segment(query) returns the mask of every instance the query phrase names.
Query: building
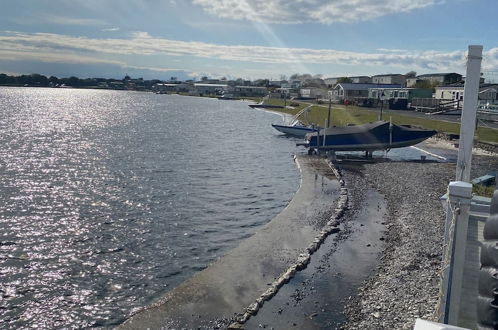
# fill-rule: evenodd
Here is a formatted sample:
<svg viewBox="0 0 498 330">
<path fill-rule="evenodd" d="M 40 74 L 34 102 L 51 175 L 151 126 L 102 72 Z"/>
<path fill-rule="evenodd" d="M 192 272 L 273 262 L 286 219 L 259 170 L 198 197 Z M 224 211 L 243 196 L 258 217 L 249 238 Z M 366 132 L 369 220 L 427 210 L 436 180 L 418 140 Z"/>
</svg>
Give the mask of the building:
<svg viewBox="0 0 498 330">
<path fill-rule="evenodd" d="M 280 87 L 282 88 L 277 88 L 271 97 L 279 97 L 283 99 L 286 98 L 286 99 L 297 98 L 300 96 L 299 93 L 299 89 L 287 87 Z"/>
<path fill-rule="evenodd" d="M 238 97 L 260 97 L 265 96 L 268 94 L 268 90 L 266 87 L 252 86 L 235 86 L 232 91 L 233 96 Z"/>
<path fill-rule="evenodd" d="M 199 83 L 194 83 L 193 88 L 190 92 L 194 95 L 203 96 L 211 96 L 220 95 L 224 93 L 230 93 L 233 91 L 233 87 L 229 86 L 226 84 L 219 84 Z"/>
<path fill-rule="evenodd" d="M 350 101 L 362 99 L 367 99 L 369 96 L 369 88 L 400 88 L 403 86 L 399 84 L 365 84 L 343 83 L 338 83 L 333 89 L 331 94 L 333 101 L 343 101 L 347 100 Z"/>
<path fill-rule="evenodd" d="M 456 83 L 462 81 L 462 75 L 457 73 L 432 73 L 430 74 L 425 74 L 417 76 L 416 79 L 429 81 L 434 84 L 445 85 Z"/>
<path fill-rule="evenodd" d="M 189 85 L 181 83 L 158 83 L 153 86 L 152 90 L 157 93 L 171 93 L 188 92 L 189 90 Z"/>
<path fill-rule="evenodd" d="M 458 84 L 460 85 L 446 86 L 439 86 L 435 88 L 434 98 L 437 99 L 447 101 L 463 101 L 464 95 L 464 85 Z M 492 102 L 496 102 L 498 99 L 498 85 L 486 84 L 481 84 L 479 90 L 478 97 L 479 101 Z"/>
<path fill-rule="evenodd" d="M 271 87 L 275 87 L 279 88 L 288 83 L 286 80 L 270 80 L 269 82 L 269 86 Z"/>
<path fill-rule="evenodd" d="M 372 83 L 372 78 L 368 76 L 353 76 L 349 77 L 336 77 L 328 78 L 324 79 L 324 83 L 330 88 L 334 87 L 341 79 L 347 78 L 351 80 L 351 83 Z"/>
<path fill-rule="evenodd" d="M 375 88 L 369 88 L 369 93 L 368 97 L 372 99 L 381 99 L 379 98 L 388 99 L 399 99 L 401 98 L 406 99 L 410 102 L 414 98 L 431 98 L 433 93 L 432 89 L 420 88 L 408 88 L 404 87 L 400 88 L 393 88 L 377 87 Z"/>
<path fill-rule="evenodd" d="M 415 86 L 417 83 L 422 81 L 423 80 L 416 77 L 409 77 L 411 78 L 406 78 L 406 87 L 410 87 L 408 88 Z"/>
<path fill-rule="evenodd" d="M 309 87 L 305 88 L 301 88 L 299 91 L 299 98 L 315 99 L 319 99 L 328 98 L 328 90 L 321 88 L 312 87 Z"/>
<path fill-rule="evenodd" d="M 406 84 L 406 78 L 404 75 L 400 74 L 384 74 L 382 75 L 376 75 L 372 76 L 372 83 L 375 84 L 395 84 L 405 86 Z"/>
<path fill-rule="evenodd" d="M 347 78 L 351 79 L 352 83 L 372 83 L 372 78 L 368 76 L 352 76 Z"/>
<path fill-rule="evenodd" d="M 364 105 L 371 106 L 377 106 L 382 102 L 387 101 L 390 109 L 407 109 L 414 98 L 431 98 L 433 93 L 432 89 L 428 88 L 408 88 L 404 87 L 400 88 L 393 88 L 378 87 L 374 88 L 369 88 L 368 102 L 364 102 Z"/>
</svg>

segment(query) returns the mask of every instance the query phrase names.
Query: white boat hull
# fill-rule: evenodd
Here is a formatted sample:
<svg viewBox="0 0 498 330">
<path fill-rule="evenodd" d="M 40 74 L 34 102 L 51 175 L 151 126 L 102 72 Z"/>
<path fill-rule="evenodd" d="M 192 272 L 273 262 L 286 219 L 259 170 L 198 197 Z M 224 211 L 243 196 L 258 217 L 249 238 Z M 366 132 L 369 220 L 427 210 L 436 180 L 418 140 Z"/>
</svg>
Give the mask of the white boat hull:
<svg viewBox="0 0 498 330">
<path fill-rule="evenodd" d="M 294 126 L 276 125 L 272 125 L 274 128 L 281 132 L 285 134 L 304 138 L 307 133 L 313 132 L 313 129 L 308 127 L 300 126 Z"/>
</svg>

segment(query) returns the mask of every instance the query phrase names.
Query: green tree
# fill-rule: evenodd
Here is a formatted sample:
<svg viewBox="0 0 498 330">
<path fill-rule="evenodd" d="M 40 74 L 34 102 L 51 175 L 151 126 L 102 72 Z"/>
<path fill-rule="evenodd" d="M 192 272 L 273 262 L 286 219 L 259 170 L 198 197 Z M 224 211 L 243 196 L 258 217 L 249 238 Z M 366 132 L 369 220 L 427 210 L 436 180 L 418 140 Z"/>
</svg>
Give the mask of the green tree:
<svg viewBox="0 0 498 330">
<path fill-rule="evenodd" d="M 410 71 L 406 73 L 405 76 L 407 78 L 415 78 L 417 75 L 418 74 L 414 71 Z"/>
<path fill-rule="evenodd" d="M 347 77 L 342 77 L 338 79 L 337 83 L 351 83 L 353 82 L 352 79 L 351 79 Z"/>
<path fill-rule="evenodd" d="M 421 81 L 417 81 L 414 86 L 412 87 L 417 88 L 434 89 L 435 87 L 439 86 L 439 82 L 432 82 L 429 80 L 419 80 Z"/>
</svg>

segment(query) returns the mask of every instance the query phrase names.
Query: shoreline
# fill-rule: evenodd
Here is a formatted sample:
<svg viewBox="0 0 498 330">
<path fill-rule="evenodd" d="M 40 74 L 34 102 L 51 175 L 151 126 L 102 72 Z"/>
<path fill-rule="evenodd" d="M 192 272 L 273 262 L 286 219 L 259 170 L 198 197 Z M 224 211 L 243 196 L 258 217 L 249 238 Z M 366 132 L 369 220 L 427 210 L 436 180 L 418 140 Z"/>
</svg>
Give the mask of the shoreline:
<svg viewBox="0 0 498 330">
<path fill-rule="evenodd" d="M 315 157 L 298 156 L 297 158 L 301 172 L 301 185 L 291 201 L 284 210 L 256 233 L 230 252 L 168 293 L 159 301 L 133 315 L 117 328 L 126 329 L 159 328 L 163 327 L 170 328 L 227 327 L 234 320 L 239 320 L 254 307 L 259 298 L 268 293 L 269 288 L 284 275 L 284 282 L 289 275 L 287 271 L 297 261 L 306 263 L 305 254 L 309 245 L 324 229 L 330 216 L 332 206 L 340 195 L 340 185 L 324 167 L 316 164 L 323 164 L 326 160 Z"/>
</svg>

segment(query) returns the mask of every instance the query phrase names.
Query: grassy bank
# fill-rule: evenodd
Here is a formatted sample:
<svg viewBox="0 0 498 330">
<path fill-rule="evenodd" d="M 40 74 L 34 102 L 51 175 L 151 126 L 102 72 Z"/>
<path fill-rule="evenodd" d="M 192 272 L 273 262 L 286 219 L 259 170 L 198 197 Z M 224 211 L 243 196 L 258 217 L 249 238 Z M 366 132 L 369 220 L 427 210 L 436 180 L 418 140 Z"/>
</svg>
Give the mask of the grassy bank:
<svg viewBox="0 0 498 330">
<path fill-rule="evenodd" d="M 435 130 L 442 133 L 455 134 L 459 134 L 460 130 L 460 124 L 452 122 L 411 116 L 398 114 L 394 111 L 384 110 L 384 119 L 392 118 L 392 121 L 397 124 L 407 124 Z M 338 126 L 344 126 L 348 124 L 362 124 L 378 120 L 378 113 L 370 110 L 354 106 L 345 107 L 341 105 L 332 104 L 332 124 Z M 327 105 L 314 105 L 307 117 L 301 118 L 306 124 L 313 123 L 323 126 L 327 118 L 328 112 Z M 479 127 L 476 132 L 477 137 L 479 141 L 498 143 L 498 129 Z M 291 101 L 300 104 L 293 109 L 280 109 L 279 111 L 287 113 L 294 114 L 307 105 L 306 103 Z M 283 105 L 285 101 L 277 99 L 271 99 L 269 103 L 277 105 Z M 292 102 L 287 101 L 287 105 Z"/>
</svg>

